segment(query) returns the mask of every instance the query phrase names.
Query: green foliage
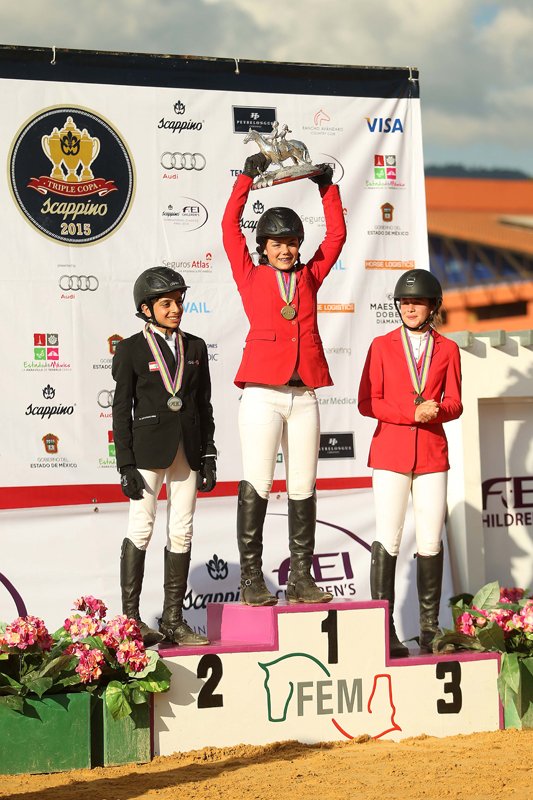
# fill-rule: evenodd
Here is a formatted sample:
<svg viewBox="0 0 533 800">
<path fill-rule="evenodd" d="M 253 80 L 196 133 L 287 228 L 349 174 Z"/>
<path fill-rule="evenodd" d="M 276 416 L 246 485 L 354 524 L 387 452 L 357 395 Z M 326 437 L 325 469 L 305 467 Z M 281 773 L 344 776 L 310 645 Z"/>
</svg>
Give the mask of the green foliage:
<svg viewBox="0 0 533 800">
<path fill-rule="evenodd" d="M 167 691 L 170 685 L 170 671 L 155 651 L 145 650 L 136 621 L 119 615 L 107 623 L 103 618 L 107 609 L 101 600 L 88 596 L 76 601 L 75 606 L 86 615 L 71 615 L 53 635 L 49 634 L 41 619 L 30 616 L 17 618 L 10 626 L 0 622 L 0 704 L 24 714 L 24 700 L 69 692 L 102 692 L 109 711 L 116 720 L 131 714 L 132 706 L 147 702 L 151 693 Z"/>
<path fill-rule="evenodd" d="M 533 599 L 522 589 L 502 589 L 497 582 L 491 582 L 482 587 L 475 595 L 466 594 L 458 595 L 450 600 L 455 630 L 445 630 L 433 643 L 434 652 L 441 653 L 464 649 L 479 652 L 494 651 L 502 653 L 500 672 L 498 679 L 498 690 L 505 709 L 506 726 L 533 727 Z"/>
</svg>

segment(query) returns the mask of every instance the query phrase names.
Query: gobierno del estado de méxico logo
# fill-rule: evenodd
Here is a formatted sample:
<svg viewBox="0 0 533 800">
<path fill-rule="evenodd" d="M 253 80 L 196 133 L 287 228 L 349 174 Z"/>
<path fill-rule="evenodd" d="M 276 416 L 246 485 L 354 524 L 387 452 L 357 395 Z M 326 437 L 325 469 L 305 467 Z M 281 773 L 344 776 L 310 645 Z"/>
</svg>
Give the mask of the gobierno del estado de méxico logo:
<svg viewBox="0 0 533 800">
<path fill-rule="evenodd" d="M 109 122 L 90 110 L 75 106 L 62 106 L 43 110 L 25 122 L 14 138 L 9 155 L 8 166 L 10 187 L 14 200 L 27 221 L 42 234 L 56 241 L 70 246 L 92 244 L 109 236 L 122 224 L 131 206 L 135 189 L 135 172 L 132 158 L 123 139 Z"/>
</svg>

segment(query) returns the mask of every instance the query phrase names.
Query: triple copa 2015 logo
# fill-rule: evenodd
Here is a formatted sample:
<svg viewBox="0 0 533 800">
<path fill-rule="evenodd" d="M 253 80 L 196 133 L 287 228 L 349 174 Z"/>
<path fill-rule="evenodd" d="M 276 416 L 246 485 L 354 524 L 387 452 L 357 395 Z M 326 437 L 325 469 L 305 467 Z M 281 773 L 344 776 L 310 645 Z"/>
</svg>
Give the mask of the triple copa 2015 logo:
<svg viewBox="0 0 533 800">
<path fill-rule="evenodd" d="M 132 204 L 135 186 L 134 164 L 123 139 L 110 123 L 90 110 L 74 106 L 61 106 L 42 111 L 25 122 L 13 140 L 8 159 L 10 188 L 17 205 L 27 221 L 45 236 L 67 245 L 84 245 L 94 243 L 111 235 L 123 222 Z"/>
</svg>

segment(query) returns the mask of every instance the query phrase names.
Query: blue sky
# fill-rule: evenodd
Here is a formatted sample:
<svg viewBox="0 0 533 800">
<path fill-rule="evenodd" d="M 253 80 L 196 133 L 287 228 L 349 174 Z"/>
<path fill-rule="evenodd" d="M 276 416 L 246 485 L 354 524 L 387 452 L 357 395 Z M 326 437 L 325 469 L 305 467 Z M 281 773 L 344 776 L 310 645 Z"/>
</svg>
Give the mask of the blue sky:
<svg viewBox="0 0 533 800">
<path fill-rule="evenodd" d="M 533 3 L 523 0 L 379 0 L 178 0 L 81 0 L 74 4 L 65 0 L 25 0 L 24 4 L 0 0 L 0 44 L 44 46 L 269 60 L 378 66 L 417 66 L 420 71 L 425 164 L 460 163 L 470 167 L 518 168 L 533 176 Z"/>
</svg>

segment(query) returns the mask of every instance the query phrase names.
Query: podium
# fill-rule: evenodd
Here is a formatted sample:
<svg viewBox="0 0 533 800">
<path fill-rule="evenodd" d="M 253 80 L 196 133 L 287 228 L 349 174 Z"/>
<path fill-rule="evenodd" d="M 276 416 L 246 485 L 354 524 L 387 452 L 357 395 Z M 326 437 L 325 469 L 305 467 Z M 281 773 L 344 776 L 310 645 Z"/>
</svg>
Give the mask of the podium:
<svg viewBox="0 0 533 800">
<path fill-rule="evenodd" d="M 213 604 L 208 607 L 207 626 L 211 645 L 200 648 L 175 647 L 160 651 L 172 673 L 170 691 L 154 695 L 154 754 L 162 755 L 202 748 L 296 740 L 305 743 L 351 739 L 363 735 L 394 740 L 425 734 L 440 737 L 503 728 L 503 714 L 497 688 L 499 653 L 458 653 L 442 656 L 418 655 L 418 649 L 404 659 L 388 658 L 388 603 L 380 601 L 359 602 L 343 601 L 315 605 L 281 603 L 272 607 L 254 608 L 238 604 Z"/>
</svg>

